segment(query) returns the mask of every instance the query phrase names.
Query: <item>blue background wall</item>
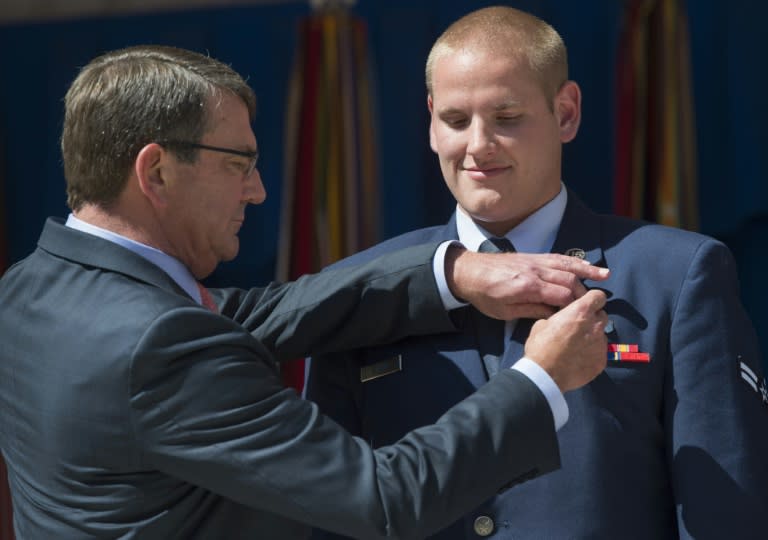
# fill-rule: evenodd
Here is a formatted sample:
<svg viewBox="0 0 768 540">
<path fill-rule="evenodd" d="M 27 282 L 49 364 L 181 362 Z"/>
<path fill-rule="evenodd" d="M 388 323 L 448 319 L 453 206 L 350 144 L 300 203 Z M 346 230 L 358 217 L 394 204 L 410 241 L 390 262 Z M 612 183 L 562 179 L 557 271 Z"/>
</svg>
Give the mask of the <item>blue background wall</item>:
<svg viewBox="0 0 768 540">
<path fill-rule="evenodd" d="M 262 155 L 260 167 L 269 196 L 264 205 L 250 209 L 241 235 L 242 247 L 238 260 L 221 266 L 209 282 L 246 286 L 273 278 L 280 211 L 284 101 L 294 51 L 297 22 L 311 11 L 305 2 L 272 5 L 199 10 L 148 15 L 0 26 L 0 150 L 4 155 L 0 175 L 5 181 L 10 258 L 15 262 L 33 249 L 46 215 L 67 215 L 58 139 L 60 134 L 63 96 L 78 68 L 105 50 L 141 43 L 170 44 L 208 53 L 227 62 L 248 78 L 259 98 L 260 111 L 254 125 Z M 765 182 L 768 111 L 763 94 L 768 86 L 768 73 L 762 24 L 768 16 L 768 3 L 739 0 L 689 0 L 699 160 L 701 231 L 724 240 L 735 253 L 740 267 L 744 300 L 761 337 L 764 351 L 768 351 L 768 287 L 762 275 L 768 264 L 768 186 Z M 468 11 L 498 2 L 435 0 L 359 0 L 354 11 L 367 21 L 376 76 L 381 173 L 382 238 L 446 220 L 453 206 L 428 145 L 423 66 L 430 44 L 449 23 Z M 565 148 L 564 180 L 595 210 L 609 212 L 612 200 L 614 67 L 623 3 L 618 0 L 524 0 L 507 3 L 535 13 L 552 23 L 562 34 L 570 51 L 571 77 L 580 83 L 584 94 L 583 119 L 579 137 Z"/>
</svg>

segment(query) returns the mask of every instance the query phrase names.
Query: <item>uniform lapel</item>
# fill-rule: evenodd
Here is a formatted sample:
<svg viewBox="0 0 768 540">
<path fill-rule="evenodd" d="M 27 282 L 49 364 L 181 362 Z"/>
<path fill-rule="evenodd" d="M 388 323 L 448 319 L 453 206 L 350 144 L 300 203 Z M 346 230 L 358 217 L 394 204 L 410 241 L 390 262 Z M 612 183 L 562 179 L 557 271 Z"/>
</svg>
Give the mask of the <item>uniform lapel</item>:
<svg viewBox="0 0 768 540">
<path fill-rule="evenodd" d="M 552 249 L 552 253 L 567 254 L 583 254 L 583 258 L 596 265 L 605 266 L 603 250 L 600 243 L 600 227 L 599 216 L 587 208 L 570 189 L 568 195 L 568 202 Z M 479 351 L 480 341 L 476 325 L 472 322 L 474 317 L 465 317 L 461 327 L 463 331 L 461 335 L 457 335 L 456 348 L 445 353 L 466 375 L 477 387 L 489 379 Z M 530 319 L 519 319 L 516 324 L 509 343 L 500 362 L 500 369 L 509 368 L 524 355 L 524 346 L 534 321 Z M 445 240 L 458 239 L 454 214 L 444 228 L 438 230 L 439 237 Z M 587 287 L 597 284 L 586 282 Z"/>
<path fill-rule="evenodd" d="M 604 265 L 604 256 L 600 242 L 599 217 L 584 205 L 572 191 L 568 191 L 568 202 L 551 253 L 567 254 L 578 256 L 596 265 Z M 524 346 L 534 322 L 532 319 L 521 319 L 517 322 L 501 363 L 502 368 L 511 367 L 524 353 Z M 587 282 L 588 288 L 591 283 Z"/>
<path fill-rule="evenodd" d="M 509 368 L 524 355 L 524 346 L 534 321 L 533 319 L 519 319 L 516 323 L 510 341 L 507 345 L 500 365 L 501 369 Z"/>
<path fill-rule="evenodd" d="M 453 344 L 450 349 L 443 349 L 442 353 L 460 369 L 475 387 L 480 387 L 488 381 L 488 375 L 480 352 L 480 341 L 479 330 L 476 325 L 477 317 L 472 316 L 471 312 L 476 310 L 471 306 L 457 310 L 456 317 L 457 326 L 461 329 L 460 333 L 454 334 L 452 338 Z M 438 230 L 438 240 L 458 240 L 458 235 L 455 212 L 449 221 L 443 228 Z"/>
<path fill-rule="evenodd" d="M 568 202 L 551 253 L 566 254 L 571 254 L 583 252 L 583 258 L 594 265 L 604 265 L 605 261 L 601 244 L 600 225 L 599 216 L 586 207 L 570 189 L 568 195 Z"/>
</svg>

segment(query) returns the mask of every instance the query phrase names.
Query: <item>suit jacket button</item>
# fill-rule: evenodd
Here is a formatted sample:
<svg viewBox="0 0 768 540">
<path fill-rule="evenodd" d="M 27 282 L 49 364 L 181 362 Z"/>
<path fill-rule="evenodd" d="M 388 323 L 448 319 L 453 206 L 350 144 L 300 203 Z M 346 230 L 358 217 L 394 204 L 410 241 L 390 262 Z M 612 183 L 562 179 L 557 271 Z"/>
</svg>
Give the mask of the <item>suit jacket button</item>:
<svg viewBox="0 0 768 540">
<path fill-rule="evenodd" d="M 481 515 L 475 519 L 474 524 L 474 530 L 477 535 L 483 537 L 489 536 L 493 533 L 494 529 L 494 523 L 492 519 L 488 516 Z"/>
</svg>

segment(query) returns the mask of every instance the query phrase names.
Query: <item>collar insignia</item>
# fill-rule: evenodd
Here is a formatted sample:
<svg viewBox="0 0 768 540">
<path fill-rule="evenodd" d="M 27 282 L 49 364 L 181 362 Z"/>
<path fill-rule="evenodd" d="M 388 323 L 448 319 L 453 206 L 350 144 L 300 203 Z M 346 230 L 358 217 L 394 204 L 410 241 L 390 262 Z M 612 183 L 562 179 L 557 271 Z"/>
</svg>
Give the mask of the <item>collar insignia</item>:
<svg viewBox="0 0 768 540">
<path fill-rule="evenodd" d="M 565 255 L 575 257 L 581 259 L 585 259 L 586 257 L 586 251 L 580 248 L 570 248 L 564 252 Z"/>
</svg>

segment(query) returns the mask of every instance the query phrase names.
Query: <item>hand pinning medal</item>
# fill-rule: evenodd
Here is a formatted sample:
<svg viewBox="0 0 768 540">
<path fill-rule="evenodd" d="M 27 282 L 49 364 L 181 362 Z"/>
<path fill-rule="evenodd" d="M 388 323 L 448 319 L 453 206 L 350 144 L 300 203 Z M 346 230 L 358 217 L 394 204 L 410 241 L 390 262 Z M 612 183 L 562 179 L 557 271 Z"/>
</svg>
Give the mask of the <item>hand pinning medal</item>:
<svg viewBox="0 0 768 540">
<path fill-rule="evenodd" d="M 581 248 L 570 248 L 565 251 L 563 255 L 574 257 L 582 260 L 586 260 L 586 251 Z M 609 318 L 608 322 L 604 329 L 605 334 L 611 334 L 614 330 L 614 326 L 613 321 Z"/>
</svg>

